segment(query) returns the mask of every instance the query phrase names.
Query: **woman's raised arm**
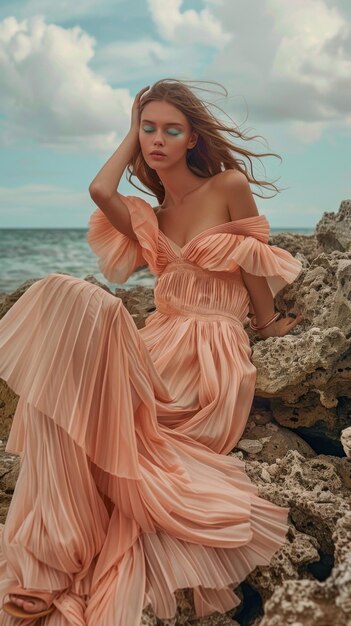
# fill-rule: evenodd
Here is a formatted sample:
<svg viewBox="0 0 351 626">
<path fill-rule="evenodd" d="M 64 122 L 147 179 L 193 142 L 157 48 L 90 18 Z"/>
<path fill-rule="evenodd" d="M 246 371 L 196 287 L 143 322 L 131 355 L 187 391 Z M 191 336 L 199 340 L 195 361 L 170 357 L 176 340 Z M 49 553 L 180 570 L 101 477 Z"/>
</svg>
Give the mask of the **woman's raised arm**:
<svg viewBox="0 0 351 626">
<path fill-rule="evenodd" d="M 127 165 L 130 160 L 138 142 L 139 124 L 139 111 L 140 99 L 143 94 L 149 88 L 145 87 L 137 93 L 132 107 L 131 126 L 129 131 L 117 149 L 100 170 L 90 184 L 89 191 L 91 198 L 104 213 L 113 226 L 119 231 L 131 238 L 136 239 L 131 223 L 128 209 L 123 201 L 123 196 L 117 190 L 118 185 Z"/>
</svg>

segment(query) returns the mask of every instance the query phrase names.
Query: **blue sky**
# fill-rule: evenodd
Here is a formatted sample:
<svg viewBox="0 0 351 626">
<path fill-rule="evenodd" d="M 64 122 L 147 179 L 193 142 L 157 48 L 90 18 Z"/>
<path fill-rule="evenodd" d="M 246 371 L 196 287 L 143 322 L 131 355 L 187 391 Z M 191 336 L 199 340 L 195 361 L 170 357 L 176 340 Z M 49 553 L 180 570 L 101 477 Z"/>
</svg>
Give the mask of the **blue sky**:
<svg viewBox="0 0 351 626">
<path fill-rule="evenodd" d="M 255 198 L 259 211 L 267 216 L 272 227 L 314 227 L 325 211 L 337 211 L 342 200 L 351 197 L 351 5 L 349 0 L 183 0 L 82 0 L 54 2 L 50 0 L 2 0 L 0 8 L 0 227 L 86 227 L 94 206 L 88 192 L 89 183 L 128 130 L 133 97 L 141 87 L 163 77 L 186 79 L 217 80 L 227 88 L 229 96 L 217 102 L 249 135 L 262 135 L 267 143 L 253 141 L 248 144 L 255 151 L 279 153 L 284 162 L 270 156 L 254 162 L 257 177 L 273 180 L 285 190 L 272 199 Z M 138 194 L 123 178 L 120 192 Z"/>
</svg>

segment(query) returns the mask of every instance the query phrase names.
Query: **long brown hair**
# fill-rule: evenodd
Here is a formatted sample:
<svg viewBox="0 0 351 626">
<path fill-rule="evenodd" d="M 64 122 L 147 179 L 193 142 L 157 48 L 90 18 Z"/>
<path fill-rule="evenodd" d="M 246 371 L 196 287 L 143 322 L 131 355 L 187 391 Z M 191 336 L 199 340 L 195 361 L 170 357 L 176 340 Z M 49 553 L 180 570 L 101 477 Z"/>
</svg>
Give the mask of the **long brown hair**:
<svg viewBox="0 0 351 626">
<path fill-rule="evenodd" d="M 189 122 L 191 129 L 199 134 L 196 145 L 187 152 L 187 163 L 190 170 L 200 177 L 208 178 L 224 170 L 235 169 L 244 173 L 250 183 L 263 187 L 273 187 L 278 194 L 279 189 L 271 182 L 256 179 L 253 172 L 252 161 L 250 157 L 275 156 L 282 160 L 278 154 L 269 152 L 259 154 L 234 144 L 224 133 L 234 137 L 246 141 L 262 136 L 259 135 L 249 136 L 235 127 L 226 125 L 211 112 L 210 107 L 214 107 L 226 115 L 222 109 L 213 103 L 209 103 L 199 98 L 192 89 L 210 90 L 197 87 L 191 89 L 186 84 L 194 81 L 182 81 L 170 78 L 157 80 L 142 98 L 140 106 L 140 115 L 145 105 L 153 101 L 165 101 L 173 105 L 185 115 Z M 141 151 L 139 143 L 127 167 L 127 179 L 136 188 L 145 192 L 132 181 L 134 176 L 152 193 L 161 205 L 164 199 L 164 189 L 156 171 L 147 164 Z M 213 81 L 196 81 L 219 85 L 224 91 L 225 95 L 229 95 L 227 91 L 222 85 Z M 235 155 L 240 155 L 248 159 L 250 163 L 251 175 L 244 160 Z M 254 194 L 263 197 L 259 194 Z"/>
</svg>

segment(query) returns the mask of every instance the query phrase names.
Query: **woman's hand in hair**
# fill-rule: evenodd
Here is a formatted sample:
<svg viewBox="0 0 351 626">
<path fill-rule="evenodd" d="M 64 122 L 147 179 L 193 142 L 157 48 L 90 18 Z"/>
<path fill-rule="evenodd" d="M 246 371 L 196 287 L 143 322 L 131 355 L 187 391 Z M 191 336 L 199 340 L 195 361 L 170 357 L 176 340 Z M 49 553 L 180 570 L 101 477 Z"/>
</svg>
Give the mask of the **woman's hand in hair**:
<svg viewBox="0 0 351 626">
<path fill-rule="evenodd" d="M 140 116 L 140 104 L 142 96 L 145 92 L 149 90 L 150 86 L 147 86 L 143 88 L 136 94 L 132 107 L 131 118 L 131 129 L 129 129 L 133 132 L 139 132 Z"/>
</svg>

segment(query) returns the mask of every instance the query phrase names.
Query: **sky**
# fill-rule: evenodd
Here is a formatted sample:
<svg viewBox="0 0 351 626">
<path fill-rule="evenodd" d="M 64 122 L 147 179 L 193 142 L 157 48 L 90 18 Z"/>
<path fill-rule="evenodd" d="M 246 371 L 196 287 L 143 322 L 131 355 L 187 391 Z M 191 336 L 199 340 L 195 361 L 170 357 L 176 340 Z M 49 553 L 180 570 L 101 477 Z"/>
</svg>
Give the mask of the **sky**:
<svg viewBox="0 0 351 626">
<path fill-rule="evenodd" d="M 217 94 L 203 94 L 218 104 L 246 134 L 261 136 L 244 144 L 254 152 L 277 152 L 283 160 L 268 156 L 253 160 L 256 178 L 272 181 L 283 190 L 273 198 L 254 197 L 260 213 L 266 214 L 272 227 L 285 228 L 315 227 L 325 211 L 336 212 L 342 200 L 351 198 L 351 3 L 347 0 L 150 0 L 60 0 L 2 0 L 0 6 L 0 227 L 44 228 L 48 227 L 87 228 L 89 216 L 95 208 L 87 188 L 98 171 L 115 150 L 129 129 L 132 102 L 137 91 L 161 78 L 217 81 L 228 90 L 227 97 L 219 87 L 206 85 Z M 156 205 L 156 201 L 136 190 L 122 177 L 119 192 L 144 197 Z M 268 196 L 272 192 L 251 186 L 252 191 Z"/>
</svg>

